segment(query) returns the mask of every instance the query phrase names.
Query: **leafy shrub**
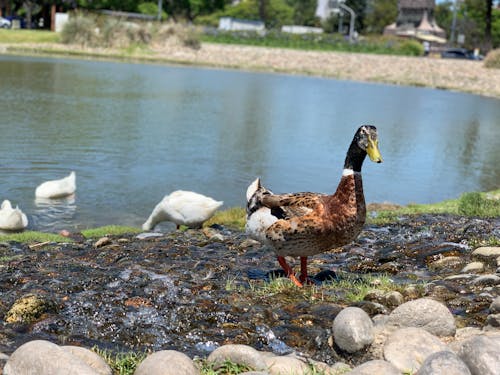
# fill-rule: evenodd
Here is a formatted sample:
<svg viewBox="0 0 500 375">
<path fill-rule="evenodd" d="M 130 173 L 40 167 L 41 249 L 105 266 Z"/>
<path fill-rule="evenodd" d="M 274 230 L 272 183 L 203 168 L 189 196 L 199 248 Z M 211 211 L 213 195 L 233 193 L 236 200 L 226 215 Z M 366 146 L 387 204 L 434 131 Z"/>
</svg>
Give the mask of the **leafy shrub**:
<svg viewBox="0 0 500 375">
<path fill-rule="evenodd" d="M 90 17 L 81 15 L 82 14 L 76 14 L 75 16 L 71 17 L 65 25 L 61 33 L 61 41 L 66 44 L 79 44 L 83 46 L 94 46 L 98 44 L 98 35 L 96 32 L 96 25 L 95 20 Z"/>
<path fill-rule="evenodd" d="M 484 64 L 485 67 L 490 68 L 500 69 L 500 49 L 494 49 L 488 53 L 485 59 Z"/>
<path fill-rule="evenodd" d="M 459 214 L 467 216 L 491 217 L 495 217 L 500 216 L 500 200 L 494 199 L 489 199 L 482 194 L 478 192 L 469 192 L 462 195 L 459 200 L 458 209 Z"/>
<path fill-rule="evenodd" d="M 424 49 L 422 45 L 422 44 L 417 41 L 413 40 L 404 40 L 397 48 L 403 55 L 418 56 L 420 56 L 424 54 Z"/>
<path fill-rule="evenodd" d="M 138 11 L 142 14 L 154 16 L 158 16 L 158 7 L 157 3 L 153 2 L 145 2 L 138 5 Z M 162 10 L 161 15 L 161 19 L 164 20 L 168 17 L 166 12 Z"/>
</svg>

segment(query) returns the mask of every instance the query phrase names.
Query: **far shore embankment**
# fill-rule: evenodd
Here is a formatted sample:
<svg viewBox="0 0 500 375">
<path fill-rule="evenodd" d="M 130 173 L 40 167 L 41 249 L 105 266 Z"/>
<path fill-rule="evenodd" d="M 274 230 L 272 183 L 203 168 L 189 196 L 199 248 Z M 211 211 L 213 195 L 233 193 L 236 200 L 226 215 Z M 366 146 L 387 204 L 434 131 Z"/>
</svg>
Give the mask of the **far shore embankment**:
<svg viewBox="0 0 500 375">
<path fill-rule="evenodd" d="M 160 45 L 152 46 L 147 50 L 125 51 L 117 49 L 91 48 L 57 43 L 40 43 L 0 44 L 0 54 L 46 55 L 84 58 L 107 59 L 154 63 L 176 64 L 248 70 L 253 71 L 299 74 L 365 82 L 372 82 L 434 88 L 471 93 L 500 99 L 500 69 L 485 68 L 483 62 L 451 59 L 443 59 L 436 57 L 416 57 L 334 52 L 296 50 L 292 49 L 203 43 L 199 49 L 195 49 L 178 45 Z"/>
</svg>

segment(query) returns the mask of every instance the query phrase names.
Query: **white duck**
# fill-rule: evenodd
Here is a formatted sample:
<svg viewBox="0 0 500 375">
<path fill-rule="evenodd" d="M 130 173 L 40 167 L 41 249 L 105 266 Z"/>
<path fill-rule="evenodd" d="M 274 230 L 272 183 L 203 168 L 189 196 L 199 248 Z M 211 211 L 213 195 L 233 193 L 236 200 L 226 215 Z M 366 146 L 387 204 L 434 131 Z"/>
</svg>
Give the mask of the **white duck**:
<svg viewBox="0 0 500 375">
<path fill-rule="evenodd" d="M 73 170 L 69 175 L 61 179 L 57 180 L 47 181 L 41 184 L 36 188 L 35 195 L 38 198 L 44 198 L 53 199 L 60 198 L 68 196 L 72 194 L 76 191 L 76 176 Z"/>
<path fill-rule="evenodd" d="M 15 231 L 22 230 L 27 227 L 28 223 L 27 217 L 16 205 L 16 208 L 12 208 L 11 202 L 8 200 L 4 200 L 0 207 L 0 229 L 4 230 Z"/>
<path fill-rule="evenodd" d="M 223 203 L 223 201 L 217 201 L 204 195 L 189 191 L 177 190 L 166 196 L 156 206 L 147 220 L 142 226 L 143 230 L 152 230 L 159 223 L 163 221 L 170 221 L 175 223 L 178 229 L 180 225 L 185 225 L 191 228 L 199 228 L 207 220 L 212 217 L 215 212 Z"/>
</svg>

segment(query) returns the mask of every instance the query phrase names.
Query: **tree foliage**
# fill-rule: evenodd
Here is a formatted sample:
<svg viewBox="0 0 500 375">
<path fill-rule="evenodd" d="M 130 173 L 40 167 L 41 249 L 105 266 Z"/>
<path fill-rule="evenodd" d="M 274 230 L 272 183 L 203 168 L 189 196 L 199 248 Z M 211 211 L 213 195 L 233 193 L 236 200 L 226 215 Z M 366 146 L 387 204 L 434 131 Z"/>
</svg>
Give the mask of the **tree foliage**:
<svg viewBox="0 0 500 375">
<path fill-rule="evenodd" d="M 398 12 L 397 4 L 399 0 L 369 0 L 367 4 L 365 22 L 365 32 L 369 34 L 382 34 L 385 27 L 395 22 L 397 18 Z"/>
</svg>

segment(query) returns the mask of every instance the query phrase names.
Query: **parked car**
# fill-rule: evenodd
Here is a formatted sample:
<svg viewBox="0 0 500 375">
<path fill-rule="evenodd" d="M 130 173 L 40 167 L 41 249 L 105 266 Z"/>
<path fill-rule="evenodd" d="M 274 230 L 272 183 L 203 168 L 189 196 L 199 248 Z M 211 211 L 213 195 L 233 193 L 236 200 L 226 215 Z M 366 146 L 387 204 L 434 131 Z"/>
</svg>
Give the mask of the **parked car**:
<svg viewBox="0 0 500 375">
<path fill-rule="evenodd" d="M 450 48 L 441 52 L 441 57 L 444 58 L 464 59 L 475 60 L 482 60 L 483 56 L 479 54 L 475 54 L 473 51 L 468 50 L 464 48 Z"/>
<path fill-rule="evenodd" d="M 0 28 L 11 28 L 12 25 L 10 20 L 6 19 L 7 18 L 0 17 Z"/>
</svg>

